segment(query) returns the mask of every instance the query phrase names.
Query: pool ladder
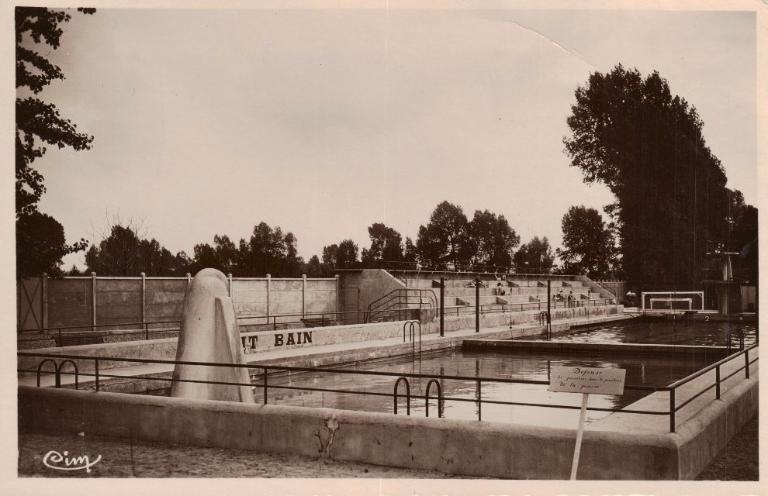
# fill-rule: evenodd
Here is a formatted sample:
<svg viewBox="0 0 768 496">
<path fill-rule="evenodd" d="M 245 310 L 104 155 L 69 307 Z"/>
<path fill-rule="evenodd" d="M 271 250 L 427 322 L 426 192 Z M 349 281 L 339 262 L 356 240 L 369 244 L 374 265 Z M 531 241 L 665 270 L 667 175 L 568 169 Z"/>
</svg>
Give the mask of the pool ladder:
<svg viewBox="0 0 768 496">
<path fill-rule="evenodd" d="M 442 388 L 438 379 L 433 378 L 428 381 L 424 395 L 425 403 L 425 411 L 426 417 L 429 417 L 429 405 L 431 386 L 434 384 L 437 389 L 438 418 L 443 418 L 443 399 Z M 405 383 L 406 410 L 406 414 L 410 415 L 411 394 L 410 393 L 410 384 L 407 378 L 401 375 L 396 381 L 394 387 L 393 394 L 394 414 L 397 415 L 398 409 L 398 401 L 399 397 L 398 392 L 398 388 L 401 382 Z"/>
</svg>

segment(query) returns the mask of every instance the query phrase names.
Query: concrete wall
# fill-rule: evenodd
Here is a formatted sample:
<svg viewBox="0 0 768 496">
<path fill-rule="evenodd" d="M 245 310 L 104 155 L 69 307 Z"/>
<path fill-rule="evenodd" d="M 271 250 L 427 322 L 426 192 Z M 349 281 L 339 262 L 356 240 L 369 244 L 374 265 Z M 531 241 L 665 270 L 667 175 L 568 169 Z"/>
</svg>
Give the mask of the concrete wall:
<svg viewBox="0 0 768 496">
<path fill-rule="evenodd" d="M 627 293 L 626 282 L 624 281 L 605 280 L 607 281 L 592 281 L 596 284 L 612 293 L 615 296 L 617 303 L 624 304 L 624 295 Z"/>
<path fill-rule="evenodd" d="M 188 278 L 168 278 L 66 277 L 61 279 L 26 280 L 18 287 L 18 325 L 20 330 L 77 326 L 82 325 L 85 331 L 93 325 L 135 324 L 145 322 L 180 321 Z M 297 321 L 306 314 L 336 312 L 338 304 L 337 291 L 338 284 L 336 278 L 278 278 L 232 278 L 231 291 L 237 313 L 263 317 L 247 320 L 244 324 L 266 324 L 266 315 L 295 314 L 291 317 L 278 318 L 276 322 Z M 40 287 L 35 293 L 29 289 Z"/>
<path fill-rule="evenodd" d="M 345 323 L 361 322 L 363 315 L 368 309 L 368 305 L 373 301 L 397 289 L 402 289 L 406 288 L 405 284 L 385 270 L 381 269 L 361 269 L 359 270 L 346 270 L 339 273 L 341 291 L 347 294 L 357 294 L 357 300 L 353 305 L 348 299 L 342 306 L 342 312 L 350 312 L 345 317 Z"/>
<path fill-rule="evenodd" d="M 568 479 L 576 432 L 570 429 L 543 428 L 495 423 L 420 418 L 339 410 L 263 405 L 106 393 L 19 387 L 19 422 L 22 430 L 68 432 L 124 437 L 132 436 L 141 440 L 299 455 L 439 471 L 453 474 L 500 478 Z M 678 464 L 676 446 L 670 437 L 659 435 L 638 436 L 586 431 L 584 436 L 580 479 L 676 479 Z"/>
</svg>

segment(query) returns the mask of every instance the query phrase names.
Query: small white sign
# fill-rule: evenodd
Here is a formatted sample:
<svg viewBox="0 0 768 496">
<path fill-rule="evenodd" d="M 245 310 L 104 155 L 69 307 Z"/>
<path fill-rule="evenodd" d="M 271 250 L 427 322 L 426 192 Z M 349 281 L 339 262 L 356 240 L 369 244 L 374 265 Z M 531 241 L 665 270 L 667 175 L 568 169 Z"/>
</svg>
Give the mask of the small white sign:
<svg viewBox="0 0 768 496">
<path fill-rule="evenodd" d="M 573 367 L 554 367 L 551 371 L 550 385 L 548 390 L 554 392 L 565 392 L 589 394 L 599 394 L 622 395 L 624 390 L 626 370 L 613 368 Z"/>
</svg>

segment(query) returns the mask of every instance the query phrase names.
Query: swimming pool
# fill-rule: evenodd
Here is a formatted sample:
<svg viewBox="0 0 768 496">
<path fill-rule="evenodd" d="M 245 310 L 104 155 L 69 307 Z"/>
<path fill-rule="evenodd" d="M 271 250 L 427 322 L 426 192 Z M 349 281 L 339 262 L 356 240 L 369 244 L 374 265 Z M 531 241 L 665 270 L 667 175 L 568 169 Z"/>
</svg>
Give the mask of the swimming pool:
<svg viewBox="0 0 768 496">
<path fill-rule="evenodd" d="M 754 345 L 757 328 L 755 323 L 707 322 L 699 320 L 671 320 L 660 318 L 637 318 L 632 320 L 586 327 L 579 329 L 572 329 L 569 334 L 554 336 L 552 340 L 598 343 L 640 343 L 697 345 L 716 346 L 726 346 L 729 333 L 744 332 L 745 346 Z M 734 335 L 732 344 L 738 347 L 738 340 Z"/>
<path fill-rule="evenodd" d="M 534 381 L 547 381 L 552 367 L 561 366 L 613 367 L 627 369 L 626 385 L 664 386 L 701 368 L 711 362 L 690 357 L 614 356 L 603 353 L 577 357 L 554 353 L 475 351 L 454 349 L 424 354 L 421 359 L 410 356 L 362 363 L 345 368 L 350 370 L 391 372 L 397 374 L 423 374 L 435 377 L 446 376 L 463 376 L 467 379 L 439 379 L 445 400 L 443 417 L 451 419 L 478 420 L 477 383 L 471 377 L 482 377 Z M 393 389 L 396 376 L 383 376 L 314 372 L 276 374 L 269 377 L 269 402 L 275 404 L 392 413 L 394 408 Z M 526 384 L 482 381 L 482 420 L 552 427 L 573 426 L 579 417 L 575 410 L 535 406 L 489 404 L 494 400 L 537 404 L 580 406 L 581 395 L 549 392 L 546 384 Z M 589 407 L 621 408 L 640 399 L 652 391 L 626 390 L 623 396 L 591 395 Z M 422 416 L 426 415 L 425 388 L 430 378 L 410 378 L 411 415 Z M 302 388 L 306 387 L 382 394 L 378 396 L 281 388 Z M 435 388 L 431 392 L 430 416 L 436 416 L 437 404 Z M 398 413 L 404 414 L 406 410 L 405 387 L 398 401 Z M 587 417 L 589 423 L 611 413 L 590 411 Z"/>
</svg>

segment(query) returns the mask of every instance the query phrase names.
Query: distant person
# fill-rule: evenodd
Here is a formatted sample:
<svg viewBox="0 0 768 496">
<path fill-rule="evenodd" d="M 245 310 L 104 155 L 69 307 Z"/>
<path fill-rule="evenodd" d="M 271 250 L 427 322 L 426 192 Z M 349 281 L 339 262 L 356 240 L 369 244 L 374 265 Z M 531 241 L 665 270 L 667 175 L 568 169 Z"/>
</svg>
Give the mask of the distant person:
<svg viewBox="0 0 768 496">
<path fill-rule="evenodd" d="M 574 297 L 573 292 L 574 291 L 570 290 L 567 298 L 568 300 L 568 306 L 570 309 L 573 305 Z"/>
<path fill-rule="evenodd" d="M 500 281 L 499 283 L 498 281 L 496 289 L 496 294 L 499 295 L 505 295 L 505 290 Z"/>
</svg>

